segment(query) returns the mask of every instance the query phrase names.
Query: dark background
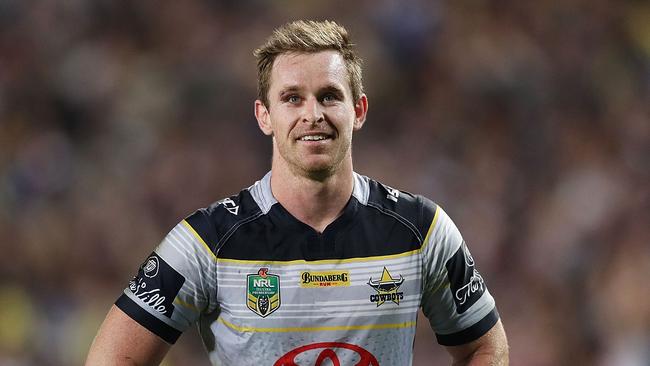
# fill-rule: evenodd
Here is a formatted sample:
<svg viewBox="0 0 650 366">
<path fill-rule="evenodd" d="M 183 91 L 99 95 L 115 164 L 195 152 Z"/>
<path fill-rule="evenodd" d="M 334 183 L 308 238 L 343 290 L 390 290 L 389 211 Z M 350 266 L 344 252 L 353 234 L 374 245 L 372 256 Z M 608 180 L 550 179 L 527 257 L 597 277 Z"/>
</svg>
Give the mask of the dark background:
<svg viewBox="0 0 650 366">
<path fill-rule="evenodd" d="M 178 221 L 197 208 L 249 186 L 270 168 L 271 143 L 258 129 L 253 116 L 256 82 L 255 62 L 251 53 L 277 25 L 293 19 L 333 19 L 347 26 L 365 59 L 364 80 L 370 103 L 369 119 L 354 141 L 355 170 L 396 187 L 426 195 L 442 205 L 460 227 L 497 303 L 509 336 L 512 365 L 650 365 L 650 350 L 650 4 L 646 1 L 567 0 L 559 1 L 351 1 L 307 2 L 291 1 L 36 1 L 0 0 L 0 365 L 80 365 L 104 315 L 151 250 Z M 420 318 L 413 365 L 448 365 L 448 356 L 436 343 L 425 319 Z M 166 359 L 164 365 L 208 365 L 195 329 L 185 333 Z"/>
</svg>

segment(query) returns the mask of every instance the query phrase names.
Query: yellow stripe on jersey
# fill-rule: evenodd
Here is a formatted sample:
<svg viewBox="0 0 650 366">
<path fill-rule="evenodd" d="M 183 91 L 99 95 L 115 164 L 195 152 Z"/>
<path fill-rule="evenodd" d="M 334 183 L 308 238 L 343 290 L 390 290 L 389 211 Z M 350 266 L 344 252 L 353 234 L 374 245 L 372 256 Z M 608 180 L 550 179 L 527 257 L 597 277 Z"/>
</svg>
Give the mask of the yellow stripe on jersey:
<svg viewBox="0 0 650 366">
<path fill-rule="evenodd" d="M 195 306 L 182 300 L 178 297 L 176 297 L 173 302 L 174 303 L 197 312 L 200 312 L 200 309 L 199 309 Z"/>
<path fill-rule="evenodd" d="M 434 216 L 434 217 L 429 228 L 426 236 L 425 237 L 424 242 L 422 246 L 422 249 L 424 249 L 428 243 L 431 234 L 436 225 L 438 218 L 440 207 L 436 205 L 436 210 Z"/>
<path fill-rule="evenodd" d="M 301 327 L 288 327 L 284 328 L 280 327 L 276 328 L 264 328 L 240 326 L 235 325 L 223 319 L 223 317 L 219 317 L 218 320 L 226 326 L 238 332 L 258 332 L 271 333 L 294 332 L 308 332 L 331 331 L 363 330 L 391 329 L 416 327 L 416 322 L 409 322 L 393 324 L 377 324 L 353 326 L 355 325 L 347 326 Z"/>
<path fill-rule="evenodd" d="M 209 247 L 205 242 L 203 239 L 195 230 L 186 220 L 181 221 L 191 232 L 203 246 L 206 251 L 210 254 L 213 259 L 213 260 L 217 260 L 217 258 Z"/>
<path fill-rule="evenodd" d="M 450 287 L 450 283 L 447 278 L 439 286 L 432 290 L 431 289 L 431 293 L 435 293 L 438 291 L 442 289 L 443 290 Z M 426 290 L 425 291 L 426 293 Z"/>
</svg>

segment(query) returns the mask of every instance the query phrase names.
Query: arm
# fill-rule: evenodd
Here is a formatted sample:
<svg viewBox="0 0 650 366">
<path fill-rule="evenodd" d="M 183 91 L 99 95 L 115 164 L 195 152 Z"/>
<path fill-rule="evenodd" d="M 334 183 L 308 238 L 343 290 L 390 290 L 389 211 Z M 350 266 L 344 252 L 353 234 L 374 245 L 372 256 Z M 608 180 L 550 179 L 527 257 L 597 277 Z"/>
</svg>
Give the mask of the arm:
<svg viewBox="0 0 650 366">
<path fill-rule="evenodd" d="M 471 366 L 497 366 L 508 365 L 508 347 L 506 335 L 504 329 L 500 320 L 486 333 L 474 341 L 458 346 L 450 346 L 446 347 L 447 351 L 451 354 L 454 366 L 460 366 L 464 365 Z"/>
<path fill-rule="evenodd" d="M 488 290 L 483 278 L 478 271 L 472 256 L 458 229 L 445 212 L 438 207 L 429 234 L 426 239 L 424 250 L 425 256 L 424 267 L 425 279 L 422 302 L 422 310 L 429 320 L 439 344 L 443 345 L 453 357 L 453 365 L 508 365 L 508 348 L 505 333 L 494 300 Z"/>
<path fill-rule="evenodd" d="M 144 262 L 109 312 L 90 348 L 86 365 L 158 365 L 174 342 L 180 337 L 181 333 L 193 325 L 204 311 L 211 312 L 216 309 L 216 278 L 214 254 L 190 222 L 194 222 L 201 229 L 202 212 L 198 212 L 175 226 L 157 248 Z"/>
<path fill-rule="evenodd" d="M 102 365 L 132 366 L 139 365 L 158 365 L 169 349 L 170 345 L 126 315 L 123 311 L 114 305 L 110 310 L 91 346 L 85 365 L 89 366 Z"/>
</svg>

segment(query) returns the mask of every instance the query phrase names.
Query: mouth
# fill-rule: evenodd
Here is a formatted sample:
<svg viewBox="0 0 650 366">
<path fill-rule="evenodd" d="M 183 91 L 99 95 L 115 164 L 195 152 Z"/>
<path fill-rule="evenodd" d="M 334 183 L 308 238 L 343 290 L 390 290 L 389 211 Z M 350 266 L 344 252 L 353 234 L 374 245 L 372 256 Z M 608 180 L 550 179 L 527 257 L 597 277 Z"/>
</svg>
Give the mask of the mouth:
<svg viewBox="0 0 650 366">
<path fill-rule="evenodd" d="M 322 142 L 327 141 L 332 139 L 332 136 L 331 136 L 327 134 L 319 133 L 313 133 L 315 134 L 310 134 L 304 135 L 298 138 L 297 137 L 297 141 L 308 142 Z"/>
</svg>

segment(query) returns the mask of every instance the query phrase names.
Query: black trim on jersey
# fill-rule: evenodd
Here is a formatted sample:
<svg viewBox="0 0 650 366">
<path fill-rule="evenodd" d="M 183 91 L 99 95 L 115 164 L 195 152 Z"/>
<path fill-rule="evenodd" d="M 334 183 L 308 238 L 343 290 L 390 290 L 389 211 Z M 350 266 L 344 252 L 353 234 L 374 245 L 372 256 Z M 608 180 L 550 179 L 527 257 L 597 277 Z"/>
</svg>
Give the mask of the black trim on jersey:
<svg viewBox="0 0 650 366">
<path fill-rule="evenodd" d="M 499 315 L 495 306 L 484 318 L 470 327 L 459 332 L 450 334 L 436 334 L 436 336 L 438 343 L 444 346 L 455 346 L 465 344 L 473 341 L 479 338 L 489 331 L 497 322 L 499 319 Z"/>
<path fill-rule="evenodd" d="M 122 294 L 114 304 L 130 317 L 144 327 L 161 338 L 168 343 L 174 344 L 180 336 L 181 332 L 158 319 L 143 309 L 130 298 L 126 294 Z"/>
<path fill-rule="evenodd" d="M 185 220 L 196 232 L 210 248 L 210 249 L 214 251 L 214 247 L 218 240 L 215 229 L 213 225 L 207 215 L 205 211 L 209 209 L 205 209 L 203 210 L 199 210 L 188 216 Z"/>
<path fill-rule="evenodd" d="M 432 201 L 422 196 L 416 196 L 418 200 L 421 204 L 420 207 L 421 211 L 420 216 L 420 221 L 418 222 L 418 226 L 422 233 L 423 238 L 427 235 L 436 213 L 438 208 L 436 204 Z"/>
<path fill-rule="evenodd" d="M 372 179 L 368 179 L 370 193 L 369 196 L 368 205 L 396 218 L 413 230 L 416 234 L 422 243 L 434 218 L 437 207 L 435 203 L 428 199 L 419 195 L 415 195 L 405 191 L 398 191 L 390 187 Z M 399 192 L 397 199 L 390 197 L 394 196 L 395 192 Z"/>
<path fill-rule="evenodd" d="M 320 233 L 296 218 L 277 201 L 264 214 L 249 190 L 243 190 L 238 195 L 219 201 L 204 209 L 198 211 L 186 219 L 208 245 L 216 256 L 224 259 L 273 261 L 343 259 L 400 254 L 405 252 L 420 249 L 436 210 L 436 204 L 422 197 L 391 188 L 368 178 L 368 201 L 364 204 L 352 195 L 340 215 Z"/>
<path fill-rule="evenodd" d="M 238 222 L 233 226 L 226 233 L 219 241 L 215 249 L 215 252 L 219 252 L 218 251 L 224 244 L 233 234 L 237 229 L 243 225 L 253 221 L 259 217 L 263 214 L 259 212 Z"/>
<path fill-rule="evenodd" d="M 367 206 L 372 207 L 380 211 L 384 214 L 390 216 L 394 218 L 400 222 L 405 226 L 411 230 L 416 237 L 419 243 L 423 243 L 423 238 L 421 234 L 413 224 L 395 212 L 385 209 L 382 207 L 373 203 L 369 202 Z"/>
<path fill-rule="evenodd" d="M 201 237 L 216 256 L 220 246 L 242 225 L 253 220 L 262 215 L 261 209 L 257 204 L 248 190 L 243 190 L 237 195 L 215 202 L 208 207 L 197 211 L 185 219 Z"/>
<path fill-rule="evenodd" d="M 408 225 L 396 215 L 369 205 L 363 205 L 355 197 L 351 197 L 342 214 L 321 233 L 295 218 L 278 203 L 274 204 L 266 215 L 262 215 L 243 225 L 231 235 L 227 242 L 219 245 L 218 258 L 244 260 L 269 260 L 274 261 L 344 259 L 399 254 L 421 248 L 422 241 L 412 225 Z"/>
</svg>

